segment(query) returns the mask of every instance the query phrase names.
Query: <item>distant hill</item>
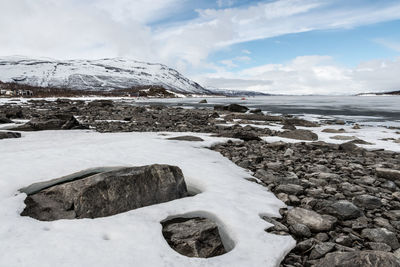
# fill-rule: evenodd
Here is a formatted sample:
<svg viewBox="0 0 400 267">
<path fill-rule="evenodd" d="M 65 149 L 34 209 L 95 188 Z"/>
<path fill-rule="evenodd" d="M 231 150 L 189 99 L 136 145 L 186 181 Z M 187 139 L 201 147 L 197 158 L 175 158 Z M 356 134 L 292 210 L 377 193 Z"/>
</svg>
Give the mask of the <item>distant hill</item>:
<svg viewBox="0 0 400 267">
<path fill-rule="evenodd" d="M 369 95 L 400 95 L 400 90 L 396 91 L 383 92 L 375 93 L 363 93 L 357 94 L 358 96 Z"/>
<path fill-rule="evenodd" d="M 7 83 L 15 83 L 37 87 L 62 88 L 74 90 L 99 91 L 108 91 L 125 89 L 135 87 L 156 86 L 180 94 L 210 94 L 210 92 L 197 83 L 185 77 L 177 71 L 164 65 L 160 64 L 149 63 L 119 58 L 112 58 L 96 60 L 71 60 L 35 59 L 24 57 L 4 57 L 0 59 L 0 81 Z"/>
</svg>

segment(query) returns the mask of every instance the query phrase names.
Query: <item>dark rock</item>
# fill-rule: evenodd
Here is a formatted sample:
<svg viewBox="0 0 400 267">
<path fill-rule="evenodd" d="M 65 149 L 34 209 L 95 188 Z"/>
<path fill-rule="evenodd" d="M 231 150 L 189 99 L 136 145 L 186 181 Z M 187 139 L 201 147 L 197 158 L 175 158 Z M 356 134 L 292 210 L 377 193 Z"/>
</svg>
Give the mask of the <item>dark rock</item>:
<svg viewBox="0 0 400 267">
<path fill-rule="evenodd" d="M 311 127 L 317 127 L 321 126 L 317 123 L 302 119 L 298 118 L 294 118 L 290 119 L 286 119 L 284 123 L 287 124 L 291 124 L 296 126 Z"/>
<path fill-rule="evenodd" d="M 316 267 L 379 267 L 400 267 L 400 260 L 391 253 L 378 251 L 355 251 L 353 252 L 335 252 L 327 254 L 325 257 L 316 264 Z"/>
<path fill-rule="evenodd" d="M 162 232 L 164 237 L 172 248 L 180 254 L 190 257 L 207 258 L 221 255 L 226 253 L 225 249 L 220 236 L 217 225 L 211 220 L 204 218 L 194 217 L 196 218 L 177 218 L 162 222 L 163 229 Z"/>
<path fill-rule="evenodd" d="M 0 132 L 0 141 L 1 139 L 16 138 L 20 138 L 21 136 L 21 134 L 16 132 Z"/>
<path fill-rule="evenodd" d="M 14 130 L 25 131 L 31 131 L 52 130 L 59 130 L 82 129 L 88 129 L 79 123 L 74 116 L 66 114 L 57 114 L 55 115 L 51 115 L 35 119 L 34 119 L 23 125 L 14 128 Z"/>
<path fill-rule="evenodd" d="M 318 210 L 322 213 L 326 213 L 336 217 L 341 220 L 349 220 L 358 218 L 358 217 L 362 216 L 362 211 L 356 206 L 352 203 L 348 201 L 344 200 L 342 200 L 331 203 L 320 210 Z"/>
<path fill-rule="evenodd" d="M 102 108 L 109 107 L 113 107 L 114 105 L 112 100 L 94 100 L 90 102 L 89 101 L 88 106 L 94 108 L 92 107 Z"/>
<path fill-rule="evenodd" d="M 382 251 L 389 252 L 393 249 L 390 246 L 384 243 L 370 242 L 368 242 L 366 243 L 368 247 L 372 250 L 377 251 Z"/>
<path fill-rule="evenodd" d="M 384 243 L 388 245 L 393 249 L 399 249 L 400 245 L 397 238 L 395 233 L 391 232 L 384 228 L 375 228 L 371 229 L 366 229 L 362 230 L 362 236 L 373 242 Z"/>
<path fill-rule="evenodd" d="M 242 131 L 237 131 L 233 133 L 232 137 L 235 138 L 240 139 L 244 141 L 261 141 L 262 139 L 253 133 L 252 132 Z"/>
<path fill-rule="evenodd" d="M 199 104 L 204 104 L 208 103 L 206 99 L 203 99 L 199 101 Z"/>
<path fill-rule="evenodd" d="M 258 108 L 256 109 L 254 109 L 250 110 L 250 113 L 257 114 L 262 114 L 262 110 Z"/>
<path fill-rule="evenodd" d="M 172 140 L 187 141 L 205 141 L 201 138 L 196 136 L 177 136 L 179 137 L 174 137 L 168 138 L 168 140 Z"/>
<path fill-rule="evenodd" d="M 276 192 L 280 193 L 281 192 L 282 192 L 293 195 L 298 195 L 302 193 L 303 192 L 303 188 L 301 185 L 291 184 L 281 184 L 276 188 Z"/>
<path fill-rule="evenodd" d="M 87 176 L 80 179 L 69 182 L 58 184 L 28 196 L 25 200 L 26 207 L 21 214 L 23 216 L 29 216 L 42 221 L 49 221 L 61 219 L 88 218 L 93 218 L 109 216 L 128 211 L 133 209 L 169 201 L 187 196 L 187 190 L 183 175 L 181 171 L 178 167 L 166 165 L 148 165 L 150 166 L 122 168 L 115 170 Z"/>
<path fill-rule="evenodd" d="M 273 224 L 273 226 L 267 229 L 267 232 L 277 231 L 280 232 L 289 232 L 289 229 L 283 224 L 272 218 L 265 216 L 261 217 L 266 221 L 272 224 Z"/>
<path fill-rule="evenodd" d="M 382 204 L 381 200 L 377 197 L 376 197 L 369 195 L 363 194 L 365 195 L 360 195 L 353 198 L 353 203 L 359 207 L 361 207 L 367 209 L 374 209 L 378 208 L 382 206 Z"/>
<path fill-rule="evenodd" d="M 318 140 L 318 135 L 312 132 L 312 131 L 300 129 L 296 129 L 296 130 L 280 132 L 279 131 L 278 136 L 286 138 L 300 140 L 313 141 Z"/>
<path fill-rule="evenodd" d="M 306 237 L 306 238 L 311 236 L 312 235 L 310 230 L 306 225 L 297 223 L 292 225 L 289 228 L 290 232 L 294 235 L 298 237 Z"/>
<path fill-rule="evenodd" d="M 323 130 L 322 131 L 322 132 L 331 133 L 343 133 L 347 132 L 345 130 L 341 128 L 342 129 L 333 129 L 327 128 Z"/>
<path fill-rule="evenodd" d="M 11 123 L 13 123 L 13 121 L 9 119 L 4 117 L 0 117 L 0 124 Z"/>
<path fill-rule="evenodd" d="M 359 147 L 353 143 L 351 142 L 347 142 L 339 145 L 339 150 L 342 150 L 348 152 L 354 152 L 358 151 Z"/>
<path fill-rule="evenodd" d="M 321 258 L 333 250 L 334 250 L 335 246 L 335 243 L 329 242 L 323 242 L 325 243 L 317 244 L 311 252 L 309 257 L 312 261 L 313 260 Z"/>
<path fill-rule="evenodd" d="M 232 112 L 245 113 L 249 110 L 247 107 L 241 105 L 235 104 L 231 104 L 227 106 L 223 106 L 219 105 L 214 106 L 214 110 L 228 111 Z"/>
</svg>

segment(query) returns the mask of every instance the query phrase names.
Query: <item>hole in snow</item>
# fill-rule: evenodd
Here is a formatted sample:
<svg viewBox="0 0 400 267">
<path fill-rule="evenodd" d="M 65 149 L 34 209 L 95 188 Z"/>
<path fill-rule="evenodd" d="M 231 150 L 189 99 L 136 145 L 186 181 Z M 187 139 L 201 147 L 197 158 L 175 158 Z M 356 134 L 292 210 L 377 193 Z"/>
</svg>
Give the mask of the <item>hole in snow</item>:
<svg viewBox="0 0 400 267">
<path fill-rule="evenodd" d="M 26 206 L 21 215 L 29 216 L 42 221 L 51 221 L 61 219 L 73 219 L 106 217 L 142 207 L 170 201 L 190 196 L 200 192 L 191 186 L 188 191 L 181 168 L 175 166 L 154 164 L 146 166 L 134 167 L 110 167 L 89 169 L 50 181 L 34 184 L 20 190 L 28 195 L 24 202 Z"/>
<path fill-rule="evenodd" d="M 235 245 L 233 240 L 229 236 L 224 225 L 217 217 L 210 213 L 202 211 L 197 211 L 181 215 L 171 216 L 161 222 L 162 226 L 162 233 L 170 247 L 180 254 L 190 257 L 207 258 L 213 257 L 225 254 L 233 249 Z"/>
</svg>

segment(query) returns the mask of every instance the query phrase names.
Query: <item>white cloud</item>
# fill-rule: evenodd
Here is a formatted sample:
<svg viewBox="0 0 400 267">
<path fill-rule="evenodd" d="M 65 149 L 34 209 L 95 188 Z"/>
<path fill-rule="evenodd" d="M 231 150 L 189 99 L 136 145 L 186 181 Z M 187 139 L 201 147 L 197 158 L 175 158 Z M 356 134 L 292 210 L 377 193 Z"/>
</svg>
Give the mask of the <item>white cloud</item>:
<svg viewBox="0 0 400 267">
<path fill-rule="evenodd" d="M 331 57 L 325 56 L 302 56 L 294 59 L 286 64 L 269 64 L 247 69 L 237 72 L 228 72 L 212 73 L 196 77 L 200 82 L 211 87 L 215 87 L 227 89 L 239 89 L 259 91 L 278 94 L 353 94 L 363 92 L 375 92 L 395 90 L 400 90 L 400 58 L 393 60 L 379 60 L 364 62 L 353 68 L 347 68 L 336 64 Z"/>
</svg>

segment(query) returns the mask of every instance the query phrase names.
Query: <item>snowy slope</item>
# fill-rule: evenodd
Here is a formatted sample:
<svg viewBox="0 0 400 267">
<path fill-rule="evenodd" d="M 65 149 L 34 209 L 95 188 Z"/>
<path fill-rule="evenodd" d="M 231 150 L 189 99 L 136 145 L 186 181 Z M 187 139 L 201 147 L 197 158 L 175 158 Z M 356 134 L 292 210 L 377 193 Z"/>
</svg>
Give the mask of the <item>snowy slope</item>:
<svg viewBox="0 0 400 267">
<path fill-rule="evenodd" d="M 0 81 L 7 82 L 15 82 L 34 86 L 47 87 L 61 87 L 79 90 L 101 90 L 124 89 L 134 86 L 147 85 L 158 85 L 175 92 L 181 93 L 198 94 L 206 94 L 208 91 L 195 82 L 188 79 L 175 70 L 161 64 L 154 64 L 119 58 L 94 60 L 71 60 L 35 59 L 13 56 L 15 57 L 4 57 L 0 58 Z"/>
</svg>

